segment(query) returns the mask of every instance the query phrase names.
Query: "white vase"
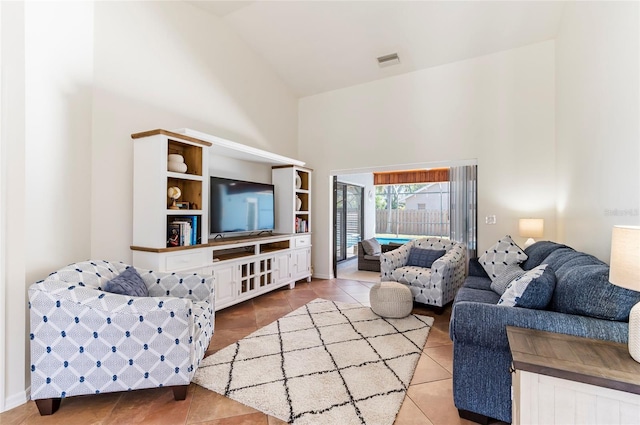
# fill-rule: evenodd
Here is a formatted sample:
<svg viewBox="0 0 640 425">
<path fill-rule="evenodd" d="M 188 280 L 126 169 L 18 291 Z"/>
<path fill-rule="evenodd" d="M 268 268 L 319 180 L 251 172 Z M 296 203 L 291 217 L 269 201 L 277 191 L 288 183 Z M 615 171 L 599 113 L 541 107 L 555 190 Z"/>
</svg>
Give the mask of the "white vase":
<svg viewBox="0 0 640 425">
<path fill-rule="evenodd" d="M 182 163 L 184 163 L 184 158 L 182 155 L 178 154 L 169 154 L 168 157 L 168 161 L 172 161 Z"/>
<path fill-rule="evenodd" d="M 302 184 L 301 178 L 299 174 L 296 174 L 295 179 L 295 185 L 296 189 L 300 189 Z"/>
<path fill-rule="evenodd" d="M 186 173 L 187 169 L 187 165 L 183 162 L 172 161 L 168 161 L 168 171 L 170 171 L 180 173 Z"/>
<path fill-rule="evenodd" d="M 300 198 L 296 196 L 296 210 L 299 211 L 300 211 L 302 204 L 302 200 Z"/>
</svg>

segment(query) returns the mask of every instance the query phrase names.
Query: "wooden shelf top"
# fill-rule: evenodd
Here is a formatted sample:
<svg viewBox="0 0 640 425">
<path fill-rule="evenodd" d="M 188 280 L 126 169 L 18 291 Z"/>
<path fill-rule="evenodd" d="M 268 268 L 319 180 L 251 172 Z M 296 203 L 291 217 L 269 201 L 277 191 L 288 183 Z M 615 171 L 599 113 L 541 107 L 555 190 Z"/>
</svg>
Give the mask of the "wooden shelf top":
<svg viewBox="0 0 640 425">
<path fill-rule="evenodd" d="M 198 138 L 183 134 L 161 129 L 152 130 L 133 134 L 130 136 L 135 139 L 161 134 L 171 137 L 177 138 L 188 141 L 208 147 L 212 146 L 212 143 L 208 141 L 202 140 Z"/>
<path fill-rule="evenodd" d="M 285 239 L 293 236 L 289 234 L 272 234 L 272 235 L 228 237 L 220 239 L 209 239 L 208 245 L 213 247 L 217 246 L 234 244 L 253 243 L 261 243 L 268 242 Z"/>
<path fill-rule="evenodd" d="M 256 244 L 281 241 L 291 237 L 298 236 L 302 234 L 271 234 L 273 235 L 253 236 L 229 237 L 221 239 L 209 239 L 208 243 L 196 245 L 165 248 L 156 248 L 137 246 L 130 246 L 130 250 L 150 252 L 161 253 L 200 248 L 213 247 L 218 247 L 226 245 Z M 194 210 L 168 210 L 172 212 L 181 211 L 196 211 Z"/>
<path fill-rule="evenodd" d="M 507 326 L 507 335 L 515 369 L 603 387 L 632 393 L 640 394 L 640 363 L 636 362 L 630 355 L 626 344 L 529 329 Z"/>
</svg>

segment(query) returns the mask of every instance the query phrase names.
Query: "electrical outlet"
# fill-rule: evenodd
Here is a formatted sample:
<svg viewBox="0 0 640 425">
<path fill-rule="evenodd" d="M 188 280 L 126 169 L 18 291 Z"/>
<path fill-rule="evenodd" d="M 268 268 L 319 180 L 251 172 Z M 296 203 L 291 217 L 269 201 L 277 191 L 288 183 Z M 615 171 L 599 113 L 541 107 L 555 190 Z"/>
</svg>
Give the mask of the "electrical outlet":
<svg viewBox="0 0 640 425">
<path fill-rule="evenodd" d="M 485 224 L 491 225 L 495 225 L 496 223 L 496 217 L 495 215 L 485 216 Z"/>
</svg>

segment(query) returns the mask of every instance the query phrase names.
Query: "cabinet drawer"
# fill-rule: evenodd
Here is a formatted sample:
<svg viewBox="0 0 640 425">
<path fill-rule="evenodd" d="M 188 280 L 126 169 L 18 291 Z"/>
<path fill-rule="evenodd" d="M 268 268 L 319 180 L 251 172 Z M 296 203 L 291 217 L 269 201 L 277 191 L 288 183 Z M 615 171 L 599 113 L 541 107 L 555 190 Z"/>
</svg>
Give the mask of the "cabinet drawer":
<svg viewBox="0 0 640 425">
<path fill-rule="evenodd" d="M 295 237 L 294 247 L 297 248 L 303 247 L 307 247 L 311 245 L 311 236 L 307 235 L 309 236 Z"/>
<path fill-rule="evenodd" d="M 205 265 L 205 256 L 204 252 L 193 252 L 189 253 L 185 253 L 170 255 L 166 257 L 165 264 L 165 270 L 170 271 L 184 269 L 201 266 Z"/>
</svg>

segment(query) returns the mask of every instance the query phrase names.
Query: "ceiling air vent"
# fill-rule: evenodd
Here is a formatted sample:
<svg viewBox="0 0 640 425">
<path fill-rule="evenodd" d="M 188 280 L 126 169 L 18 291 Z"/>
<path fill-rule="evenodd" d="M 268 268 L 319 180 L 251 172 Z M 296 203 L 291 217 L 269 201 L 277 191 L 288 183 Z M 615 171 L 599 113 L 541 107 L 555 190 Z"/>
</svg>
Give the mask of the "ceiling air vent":
<svg viewBox="0 0 640 425">
<path fill-rule="evenodd" d="M 400 61 L 399 57 L 397 53 L 393 53 L 391 54 L 385 55 L 377 58 L 378 64 L 381 67 L 385 67 L 395 65 L 400 63 Z"/>
</svg>

